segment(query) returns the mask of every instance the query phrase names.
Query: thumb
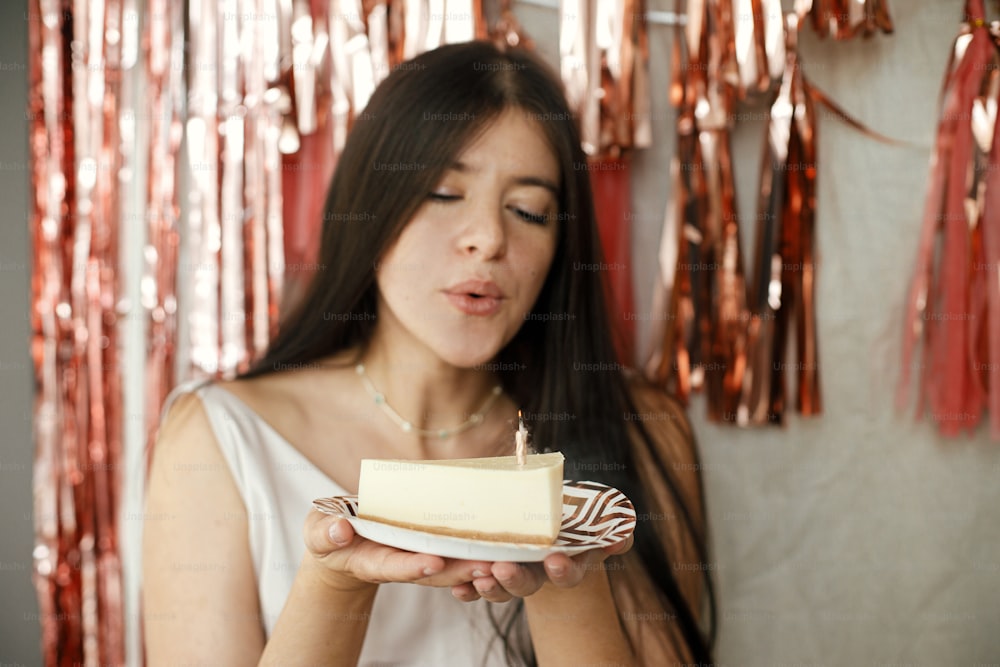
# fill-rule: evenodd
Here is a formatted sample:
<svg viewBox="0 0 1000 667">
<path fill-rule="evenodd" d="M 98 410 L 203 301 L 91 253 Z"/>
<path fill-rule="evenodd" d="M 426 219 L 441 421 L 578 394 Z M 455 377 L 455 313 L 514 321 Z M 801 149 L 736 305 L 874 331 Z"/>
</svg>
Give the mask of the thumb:
<svg viewBox="0 0 1000 667">
<path fill-rule="evenodd" d="M 315 555 L 321 557 L 349 545 L 352 541 L 355 534 L 353 528 L 347 520 L 341 517 L 331 516 L 318 511 L 312 511 L 308 517 L 304 529 L 304 539 L 307 549 Z"/>
<path fill-rule="evenodd" d="M 349 545 L 352 541 L 355 534 L 353 527 L 348 520 L 341 518 L 336 518 L 328 527 L 328 538 L 339 548 Z"/>
</svg>

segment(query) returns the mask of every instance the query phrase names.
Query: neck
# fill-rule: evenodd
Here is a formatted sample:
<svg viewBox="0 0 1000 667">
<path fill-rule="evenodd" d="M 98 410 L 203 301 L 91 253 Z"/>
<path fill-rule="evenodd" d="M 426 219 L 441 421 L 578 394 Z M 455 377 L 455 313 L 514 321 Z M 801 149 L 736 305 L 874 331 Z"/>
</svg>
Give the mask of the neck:
<svg viewBox="0 0 1000 667">
<path fill-rule="evenodd" d="M 457 368 L 427 354 L 421 354 L 414 350 L 401 350 L 397 347 L 381 346 L 374 341 L 359 359 L 372 385 L 384 397 L 385 403 L 403 419 L 413 425 L 413 437 L 421 438 L 419 431 L 450 431 L 466 423 L 476 413 L 480 412 L 499 382 L 489 370 Z M 496 408 L 494 403 L 487 416 Z"/>
</svg>

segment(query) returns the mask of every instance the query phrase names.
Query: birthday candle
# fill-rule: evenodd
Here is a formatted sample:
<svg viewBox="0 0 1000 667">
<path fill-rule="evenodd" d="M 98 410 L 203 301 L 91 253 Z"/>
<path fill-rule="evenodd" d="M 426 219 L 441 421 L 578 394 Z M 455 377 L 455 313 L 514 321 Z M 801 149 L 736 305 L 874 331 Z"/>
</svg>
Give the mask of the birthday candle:
<svg viewBox="0 0 1000 667">
<path fill-rule="evenodd" d="M 521 412 L 519 409 L 519 428 L 515 434 L 516 448 L 515 452 L 518 465 L 524 465 L 526 461 L 526 438 L 527 432 L 524 425 Z"/>
</svg>

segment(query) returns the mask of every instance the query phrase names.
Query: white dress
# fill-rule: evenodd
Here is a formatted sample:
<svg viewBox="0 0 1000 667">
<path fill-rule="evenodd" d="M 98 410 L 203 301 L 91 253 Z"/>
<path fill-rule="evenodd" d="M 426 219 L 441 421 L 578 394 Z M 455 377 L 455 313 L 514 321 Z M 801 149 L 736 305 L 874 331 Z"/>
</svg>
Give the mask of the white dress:
<svg viewBox="0 0 1000 667">
<path fill-rule="evenodd" d="M 215 384 L 195 382 L 179 386 L 168 399 L 164 412 L 176 396 L 193 390 L 200 399 L 246 507 L 249 527 L 249 542 L 256 578 L 264 631 L 269 638 L 280 614 L 305 551 L 302 535 L 303 524 L 315 498 L 347 494 L 235 395 Z M 384 667 L 457 665 L 465 667 L 506 665 L 502 643 L 490 624 L 485 600 L 465 604 L 451 597 L 450 589 L 392 583 L 379 585 L 358 665 L 372 667 Z M 507 607 L 493 611 L 499 619 Z"/>
</svg>

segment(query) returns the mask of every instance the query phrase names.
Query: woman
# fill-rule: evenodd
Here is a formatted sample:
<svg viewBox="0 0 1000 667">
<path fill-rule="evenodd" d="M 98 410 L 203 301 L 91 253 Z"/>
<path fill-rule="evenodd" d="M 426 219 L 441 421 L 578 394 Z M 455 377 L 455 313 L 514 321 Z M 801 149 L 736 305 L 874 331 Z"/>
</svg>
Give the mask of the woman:
<svg viewBox="0 0 1000 667">
<path fill-rule="evenodd" d="M 150 475 L 144 544 L 144 624 L 150 664 L 282 664 L 649 664 L 708 662 L 712 658 L 699 626 L 703 600 L 713 600 L 705 563 L 705 530 L 696 451 L 683 414 L 663 395 L 624 375 L 615 362 L 600 273 L 589 269 L 601 265 L 584 155 L 556 78 L 530 54 L 472 42 L 427 52 L 391 74 L 378 89 L 348 139 L 328 195 L 318 274 L 262 360 L 240 380 L 182 388 L 162 427 Z M 396 550 L 356 536 L 348 523 L 308 511 L 312 498 L 356 492 L 360 458 L 456 458 L 510 454 L 516 410 L 524 410 L 536 447 L 564 452 L 567 478 L 599 480 L 623 490 L 634 503 L 639 517 L 634 542 L 573 557 L 555 554 L 539 565 L 456 560 Z"/>
</svg>

